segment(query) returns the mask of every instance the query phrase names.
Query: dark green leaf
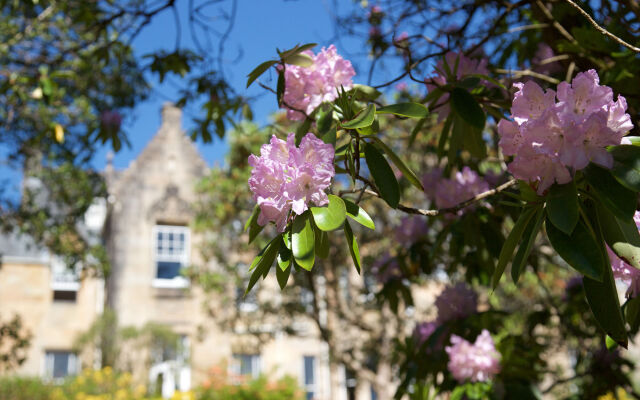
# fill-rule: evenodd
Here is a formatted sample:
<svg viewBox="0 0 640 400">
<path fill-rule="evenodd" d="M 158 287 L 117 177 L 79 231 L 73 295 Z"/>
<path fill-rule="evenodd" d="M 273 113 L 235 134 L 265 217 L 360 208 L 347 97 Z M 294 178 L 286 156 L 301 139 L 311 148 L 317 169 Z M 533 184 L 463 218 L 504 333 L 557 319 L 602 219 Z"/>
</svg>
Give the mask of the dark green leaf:
<svg viewBox="0 0 640 400">
<path fill-rule="evenodd" d="M 250 270 L 253 269 L 253 272 L 250 278 L 248 287 L 245 292 L 245 296 L 256 284 L 260 276 L 266 276 L 268 273 L 277 255 L 281 240 L 279 236 L 271 241 L 257 256 L 252 263 Z"/>
<path fill-rule="evenodd" d="M 337 139 L 337 131 L 336 127 L 333 127 L 326 133 L 321 137 L 321 139 L 324 143 L 331 144 L 335 146 Z"/>
<path fill-rule="evenodd" d="M 534 217 L 530 220 L 524 232 L 522 241 L 518 250 L 512 262 L 511 273 L 514 282 L 516 284 L 529 256 L 538 233 L 540 230 L 542 224 L 544 213 L 543 207 L 538 207 L 538 210 Z"/>
<path fill-rule="evenodd" d="M 311 223 L 310 216 L 310 212 L 306 211 L 303 215 L 297 216 L 294 220 L 292 226 L 292 249 L 293 255 L 297 263 L 303 268 L 307 270 L 311 270 L 314 264 L 315 258 L 315 252 L 314 247 L 315 245 L 314 230 Z"/>
<path fill-rule="evenodd" d="M 277 63 L 277 61 L 271 60 L 262 63 L 255 68 L 252 72 L 247 75 L 248 77 L 247 84 L 247 88 L 259 77 L 271 67 Z"/>
<path fill-rule="evenodd" d="M 277 96 L 277 100 L 278 106 L 282 106 L 282 102 L 285 89 L 285 75 L 283 71 L 279 71 L 278 73 L 277 88 L 276 94 Z"/>
<path fill-rule="evenodd" d="M 349 221 L 345 221 L 344 228 L 345 235 L 349 249 L 354 264 L 359 274 L 361 271 L 361 262 L 359 250 L 357 242 L 352 230 L 348 222 Z"/>
<path fill-rule="evenodd" d="M 246 221 L 244 229 L 245 231 L 249 228 L 249 239 L 248 243 L 251 243 L 263 229 L 265 226 L 260 226 L 257 222 L 260 213 L 260 209 L 257 204 L 254 208 L 250 218 Z"/>
<path fill-rule="evenodd" d="M 566 234 L 570 235 L 578 222 L 579 218 L 579 210 L 577 190 L 574 182 L 562 185 L 558 184 L 552 185 L 547 196 L 546 207 L 547 205 L 547 214 L 552 224 Z"/>
<path fill-rule="evenodd" d="M 584 222 L 580 221 L 577 223 L 571 235 L 567 235 L 558 229 L 547 219 L 545 225 L 548 238 L 552 246 L 559 255 L 572 267 L 585 276 L 597 281 L 602 282 L 604 270 L 610 270 L 610 268 L 605 268 L 603 257 L 599 244 L 588 229 Z"/>
<path fill-rule="evenodd" d="M 609 171 L 595 164 L 591 164 L 584 170 L 584 174 L 590 186 L 595 190 L 598 200 L 612 212 L 622 219 L 632 218 L 636 209 L 638 196 L 636 192 L 628 189 L 622 185 L 613 177 Z"/>
<path fill-rule="evenodd" d="M 629 299 L 626 305 L 626 319 L 630 326 L 631 333 L 637 333 L 640 327 L 640 296 L 636 296 L 636 297 Z"/>
<path fill-rule="evenodd" d="M 375 225 L 373 221 L 366 211 L 360 207 L 356 204 L 347 199 L 343 199 L 346 207 L 346 212 L 349 217 L 353 219 L 357 222 L 366 227 L 370 229 L 375 229 Z"/>
<path fill-rule="evenodd" d="M 291 251 L 286 245 L 284 240 L 282 240 L 277 257 L 277 261 L 280 269 L 284 271 L 289 267 L 291 263 L 292 255 Z"/>
<path fill-rule="evenodd" d="M 405 117 L 416 118 L 424 118 L 430 114 L 427 109 L 424 105 L 417 103 L 399 103 L 379 108 L 376 112 L 378 114 L 392 114 Z"/>
<path fill-rule="evenodd" d="M 386 154 L 409 181 L 412 184 L 417 188 L 422 191 L 424 191 L 424 188 L 420 180 L 416 175 L 400 158 L 397 154 L 382 141 L 376 137 L 369 138 L 374 141 L 377 147 L 383 150 Z"/>
<path fill-rule="evenodd" d="M 281 268 L 277 268 L 276 271 L 276 276 L 279 286 L 282 290 L 285 288 L 292 269 L 290 265 L 283 270 Z"/>
<path fill-rule="evenodd" d="M 521 213 L 504 243 L 492 278 L 492 288 L 495 290 L 506 267 L 514 252 L 517 245 L 521 238 L 524 231 L 537 208 L 534 207 L 526 209 Z"/>
<path fill-rule="evenodd" d="M 359 134 L 364 136 L 373 135 L 379 132 L 379 122 L 376 118 L 376 120 L 374 120 L 373 124 L 367 127 L 362 128 L 358 128 L 357 130 Z"/>
<path fill-rule="evenodd" d="M 612 169 L 612 173 L 620 183 L 629 189 L 640 193 L 640 147 L 629 145 L 621 145 L 619 146 L 614 146 L 610 151 L 614 158 L 614 164 Z"/>
<path fill-rule="evenodd" d="M 308 134 L 312 123 L 311 119 L 307 118 L 302 122 L 304 123 L 300 124 L 296 130 L 295 135 L 295 140 L 296 146 L 299 146 L 302 139 L 307 134 Z"/>
<path fill-rule="evenodd" d="M 614 252 L 622 259 L 639 270 L 640 268 L 640 234 L 633 218 L 621 219 L 610 212 L 610 210 L 597 203 L 596 209 L 601 228 L 605 241 Z"/>
<path fill-rule="evenodd" d="M 363 110 L 352 120 L 342 124 L 342 128 L 349 129 L 364 128 L 372 125 L 374 121 L 376 108 L 374 104 L 370 104 Z"/>
<path fill-rule="evenodd" d="M 453 116 L 450 114 L 445 121 L 438 141 L 437 154 L 440 160 L 445 154 L 445 147 L 449 138 L 450 133 L 453 120 Z M 453 151 L 454 155 L 457 150 L 458 149 L 454 149 Z M 449 144 L 450 150 L 452 145 Z"/>
<path fill-rule="evenodd" d="M 365 157 L 368 166 L 375 183 L 379 190 L 381 196 L 387 203 L 391 207 L 395 209 L 398 206 L 400 198 L 400 188 L 394 173 L 384 157 L 373 145 L 366 143 L 364 147 Z"/>
<path fill-rule="evenodd" d="M 344 201 L 339 197 L 332 194 L 328 195 L 329 201 L 328 205 L 323 207 L 311 207 L 311 211 L 316 225 L 321 231 L 331 231 L 341 227 L 346 217 L 346 209 Z"/>
<path fill-rule="evenodd" d="M 367 100 L 372 101 L 379 97 L 382 93 L 376 89 L 372 87 L 364 85 L 358 84 L 354 84 L 352 89 L 348 92 L 352 93 L 356 99 L 361 100 Z"/>
<path fill-rule="evenodd" d="M 411 147 L 415 141 L 416 138 L 418 134 L 421 130 L 423 126 L 426 121 L 426 119 L 420 119 L 416 124 L 414 128 L 411 133 L 410 138 L 408 143 L 409 147 Z"/>
<path fill-rule="evenodd" d="M 473 96 L 466 90 L 462 88 L 454 88 L 451 92 L 451 105 L 453 110 L 465 121 L 470 125 L 478 129 L 483 130 L 485 123 L 485 115 L 482 109 Z"/>
<path fill-rule="evenodd" d="M 455 114 L 453 120 L 452 142 L 456 141 L 455 149 L 461 147 L 468 151 L 472 155 L 477 158 L 482 159 L 486 157 L 486 144 L 482 137 L 482 130 L 475 127 L 469 124 L 459 115 Z"/>
<path fill-rule="evenodd" d="M 291 49 L 283 51 L 282 52 L 278 51 L 279 55 L 282 59 L 286 59 L 292 55 L 297 54 L 310 49 L 316 46 L 318 44 L 314 43 L 309 43 L 307 44 L 301 45 L 297 45 L 295 46 Z"/>
<path fill-rule="evenodd" d="M 318 108 L 316 122 L 318 137 L 322 137 L 330 131 L 333 121 L 333 109 L 331 105 L 332 104 L 324 103 Z"/>
<path fill-rule="evenodd" d="M 315 235 L 315 250 L 316 254 L 321 258 L 326 259 L 329 254 L 329 246 L 330 246 L 328 233 L 320 230 L 316 228 Z"/>
</svg>

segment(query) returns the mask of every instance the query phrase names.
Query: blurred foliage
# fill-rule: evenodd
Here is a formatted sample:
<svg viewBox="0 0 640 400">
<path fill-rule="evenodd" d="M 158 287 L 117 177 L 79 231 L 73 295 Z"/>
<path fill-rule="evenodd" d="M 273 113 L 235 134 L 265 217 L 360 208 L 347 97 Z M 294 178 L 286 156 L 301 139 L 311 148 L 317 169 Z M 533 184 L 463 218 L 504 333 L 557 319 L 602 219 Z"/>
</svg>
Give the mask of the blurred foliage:
<svg viewBox="0 0 640 400">
<path fill-rule="evenodd" d="M 32 335 L 30 331 L 23 326 L 22 319 L 16 315 L 8 321 L 4 321 L 0 318 L 0 372 L 7 373 L 17 368 L 25 361 L 30 344 Z"/>
</svg>

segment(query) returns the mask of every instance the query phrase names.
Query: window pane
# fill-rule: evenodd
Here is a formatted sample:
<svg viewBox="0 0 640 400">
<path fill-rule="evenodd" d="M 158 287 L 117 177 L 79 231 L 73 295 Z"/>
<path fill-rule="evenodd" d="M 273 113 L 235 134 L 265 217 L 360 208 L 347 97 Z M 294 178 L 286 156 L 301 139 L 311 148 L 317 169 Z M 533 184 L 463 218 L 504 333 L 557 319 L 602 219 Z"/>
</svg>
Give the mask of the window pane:
<svg viewBox="0 0 640 400">
<path fill-rule="evenodd" d="M 304 384 L 307 385 L 312 385 L 315 383 L 314 370 L 314 364 L 315 358 L 312 356 L 304 356 Z"/>
<path fill-rule="evenodd" d="M 306 400 L 313 400 L 314 398 L 314 392 L 308 391 L 306 393 Z"/>
<path fill-rule="evenodd" d="M 157 278 L 162 279 L 172 279 L 179 276 L 179 272 L 181 268 L 181 262 L 177 262 L 157 261 Z"/>
<path fill-rule="evenodd" d="M 47 352 L 46 356 L 50 377 L 55 378 L 63 378 L 69 375 L 70 369 L 70 358 L 72 354 L 69 352 Z"/>
</svg>

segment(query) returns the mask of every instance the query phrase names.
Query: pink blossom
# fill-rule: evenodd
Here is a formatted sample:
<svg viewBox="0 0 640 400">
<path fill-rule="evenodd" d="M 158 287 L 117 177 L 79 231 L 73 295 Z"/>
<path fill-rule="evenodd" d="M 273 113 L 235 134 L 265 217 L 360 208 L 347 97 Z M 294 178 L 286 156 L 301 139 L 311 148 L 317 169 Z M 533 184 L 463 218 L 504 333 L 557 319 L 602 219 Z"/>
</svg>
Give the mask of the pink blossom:
<svg viewBox="0 0 640 400">
<path fill-rule="evenodd" d="M 120 128 L 122 121 L 122 117 L 119 112 L 112 110 L 104 110 L 100 115 L 100 122 L 104 129 L 118 131 Z"/>
<path fill-rule="evenodd" d="M 493 339 L 489 333 L 485 328 L 476 339 L 474 345 L 464 339 L 456 335 L 451 335 L 451 346 L 447 346 L 445 349 L 449 357 L 447 368 L 458 382 L 464 382 L 468 380 L 472 382 L 484 382 L 489 380 L 496 374 L 500 372 L 500 354 L 496 351 Z"/>
<path fill-rule="evenodd" d="M 640 270 L 639 270 L 620 258 L 607 246 L 607 249 L 612 268 L 614 278 L 618 279 L 628 285 L 628 289 L 626 293 L 626 297 L 631 298 L 638 296 L 640 293 Z M 640 212 L 637 211 L 634 216 L 634 220 L 638 228 L 640 229 Z"/>
<path fill-rule="evenodd" d="M 429 338 L 435 331 L 439 326 L 436 322 L 433 321 L 429 322 L 423 322 L 416 325 L 413 332 L 414 337 L 419 346 L 420 346 L 429 339 Z"/>
<path fill-rule="evenodd" d="M 413 244 L 421 237 L 427 234 L 428 230 L 428 226 L 424 217 L 415 215 L 413 216 L 405 216 L 401 221 L 399 226 L 395 230 L 395 235 L 396 241 L 402 244 L 409 245 Z"/>
<path fill-rule="evenodd" d="M 425 192 L 435 203 L 436 207 L 443 209 L 454 207 L 465 201 L 469 200 L 478 194 L 489 190 L 489 186 L 487 182 L 474 171 L 465 165 L 462 170 L 455 173 L 452 179 L 442 178 L 440 169 L 434 169 L 423 177 L 423 185 L 425 188 Z M 466 210 L 460 210 L 459 215 L 463 214 Z"/>
<path fill-rule="evenodd" d="M 553 74 L 558 72 L 562 70 L 561 64 L 557 61 L 547 61 L 556 56 L 552 48 L 548 45 L 544 43 L 539 43 L 535 54 L 531 61 L 532 66 L 534 71 L 544 74 Z"/>
<path fill-rule="evenodd" d="M 477 74 L 488 75 L 489 72 L 487 68 L 488 60 L 484 58 L 477 60 L 469 58 L 462 53 L 448 52 L 443 59 L 439 60 L 435 68 L 437 74 L 436 77 L 424 79 L 429 93 L 437 88 L 445 85 L 450 81 L 461 81 L 466 75 Z M 450 112 L 449 101 L 449 94 L 445 93 L 438 99 L 436 104 L 432 104 L 431 107 L 438 115 L 438 122 L 444 121 Z"/>
<path fill-rule="evenodd" d="M 261 211 L 257 223 L 263 226 L 270 222 L 274 222 L 278 231 L 283 232 L 287 225 L 290 211 L 298 215 L 302 214 L 312 204 L 318 206 L 326 205 L 329 201 L 325 190 L 330 186 L 331 180 L 335 174 L 333 163 L 334 153 L 333 146 L 324 143 L 310 132 L 302 140 L 299 147 L 295 147 L 295 134 L 290 132 L 286 142 L 273 135 L 269 144 L 265 144 L 261 147 L 260 156 L 251 155 L 248 161 L 253 168 L 248 184 Z"/>
<path fill-rule="evenodd" d="M 462 319 L 477 312 L 477 294 L 464 283 L 460 282 L 453 286 L 446 287 L 435 300 L 435 305 L 437 309 L 437 322 L 441 324 L 451 320 Z"/>
<path fill-rule="evenodd" d="M 337 53 L 336 46 L 332 45 L 327 48 L 322 48 L 321 52 L 315 55 L 310 51 L 305 51 L 313 60 L 313 65 L 306 67 L 291 65 L 287 65 L 285 71 L 285 89 L 283 98 L 285 103 L 291 107 L 302 110 L 309 116 L 322 102 L 332 102 L 337 96 L 337 91 L 341 86 L 348 90 L 353 86 L 352 79 L 355 73 L 350 61 L 344 59 Z M 288 108 L 287 117 L 291 120 L 305 120 L 305 114 Z"/>
<path fill-rule="evenodd" d="M 599 85 L 599 78 L 594 69 L 576 75 L 571 84 L 565 82 L 559 83 L 557 93 L 552 90 L 544 90 L 533 81 L 513 84 L 519 90 L 515 93 L 511 109 L 513 121 L 502 120 L 498 123 L 499 145 L 506 156 L 515 156 L 507 168 L 516 178 L 537 184 L 537 190 L 540 195 L 555 183 L 563 184 L 571 181 L 574 173 L 584 168 L 591 162 L 611 169 L 614 160 L 605 147 L 621 144 L 624 136 L 633 126 L 629 116 L 626 112 L 626 100 L 621 96 L 614 102 L 611 88 Z"/>
<path fill-rule="evenodd" d="M 383 285 L 394 279 L 401 279 L 403 275 L 402 270 L 401 270 L 395 257 L 392 257 L 388 252 L 384 252 L 376 261 L 372 266 L 372 272 L 378 282 Z"/>
<path fill-rule="evenodd" d="M 405 45 L 404 41 L 405 43 L 409 38 L 409 34 L 405 31 L 404 31 L 394 38 L 394 43 L 398 45 Z"/>
</svg>

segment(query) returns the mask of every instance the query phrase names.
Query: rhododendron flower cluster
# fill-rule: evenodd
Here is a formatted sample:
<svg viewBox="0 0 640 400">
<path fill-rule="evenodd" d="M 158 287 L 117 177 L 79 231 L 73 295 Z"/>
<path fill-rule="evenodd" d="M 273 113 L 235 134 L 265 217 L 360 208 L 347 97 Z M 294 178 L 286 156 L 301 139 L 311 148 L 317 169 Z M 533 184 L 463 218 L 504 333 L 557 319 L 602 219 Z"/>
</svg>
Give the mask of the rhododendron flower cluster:
<svg viewBox="0 0 640 400">
<path fill-rule="evenodd" d="M 456 335 L 451 336 L 451 346 L 447 346 L 445 350 L 449 356 L 448 369 L 457 381 L 462 382 L 469 380 L 472 382 L 482 382 L 487 381 L 500 371 L 500 358 L 499 354 L 496 350 L 492 337 L 487 330 L 483 330 L 473 344 Z"/>
<path fill-rule="evenodd" d="M 623 282 L 628 285 L 628 289 L 625 295 L 629 298 L 635 297 L 640 294 L 640 271 L 620 258 L 607 246 L 607 249 L 611 263 L 614 278 L 619 279 Z M 640 230 L 640 212 L 636 212 L 633 219 Z"/>
<path fill-rule="evenodd" d="M 453 286 L 446 287 L 435 300 L 435 304 L 437 309 L 437 322 L 441 324 L 452 320 L 464 318 L 477 312 L 477 294 L 464 283 L 460 282 Z"/>
<path fill-rule="evenodd" d="M 437 76 L 425 79 L 427 89 L 430 93 L 437 88 L 448 84 L 447 73 L 448 71 L 455 76 L 458 82 L 468 75 L 477 74 L 488 75 L 489 72 L 487 68 L 488 60 L 484 58 L 478 60 L 466 57 L 464 54 L 455 52 L 448 52 L 443 59 L 440 59 L 436 65 Z M 431 107 L 438 115 L 438 122 L 443 121 L 450 114 L 449 97 L 449 93 L 444 93 L 438 100 L 436 104 Z"/>
<path fill-rule="evenodd" d="M 258 220 L 258 224 L 265 225 L 270 221 L 275 222 L 278 232 L 283 232 L 287 224 L 290 211 L 299 215 L 308 209 L 310 205 L 321 206 L 328 204 L 328 197 L 325 191 L 330 185 L 331 180 L 335 174 L 333 163 L 334 155 L 334 148 L 330 144 L 326 144 L 310 133 L 303 137 L 299 147 L 295 147 L 295 134 L 290 132 L 286 142 L 273 135 L 269 144 L 265 144 L 261 147 L 260 156 L 251 155 L 248 160 L 249 164 L 253 167 L 249 181 L 249 186 L 254 198 L 261 210 Z"/>
<path fill-rule="evenodd" d="M 405 216 L 401 221 L 399 226 L 395 230 L 395 235 L 396 241 L 407 246 L 409 246 L 416 242 L 419 238 L 427 234 L 428 230 L 428 226 L 423 216 Z"/>
<path fill-rule="evenodd" d="M 489 186 L 487 182 L 474 171 L 466 166 L 460 171 L 456 172 L 453 178 L 449 179 L 441 177 L 441 170 L 437 169 L 433 170 L 423 178 L 423 185 L 425 188 L 425 192 L 435 203 L 436 207 L 442 209 L 454 207 L 463 202 L 471 199 L 478 194 L 489 190 Z M 465 211 L 460 210 L 459 215 Z"/>
<path fill-rule="evenodd" d="M 594 69 L 576 75 L 571 84 L 565 82 L 559 83 L 557 95 L 553 90 L 545 91 L 533 81 L 513 84 L 519 89 L 514 97 L 511 109 L 513 121 L 501 120 L 498 125 L 498 132 L 501 137 L 499 144 L 505 155 L 515 157 L 507 168 L 516 178 L 538 184 L 538 193 L 541 194 L 555 182 L 565 184 L 572 180 L 572 174 L 593 162 L 607 168 L 612 168 L 613 158 L 605 147 L 620 144 L 624 135 L 633 127 L 628 113 L 626 99 L 620 95 L 614 103 L 612 89 L 606 86 L 599 85 L 599 77 Z"/>
<path fill-rule="evenodd" d="M 315 55 L 310 51 L 302 52 L 312 57 L 313 65 L 306 67 L 291 65 L 287 65 L 285 71 L 285 88 L 283 98 L 285 104 L 293 108 L 304 111 L 309 116 L 322 102 L 331 102 L 337 98 L 337 90 L 342 86 L 346 90 L 352 89 L 353 84 L 352 79 L 355 74 L 351 62 L 338 55 L 335 46 L 331 45 L 327 48 L 322 48 L 321 52 Z M 291 120 L 305 120 L 305 114 L 289 108 L 286 116 Z"/>
</svg>

